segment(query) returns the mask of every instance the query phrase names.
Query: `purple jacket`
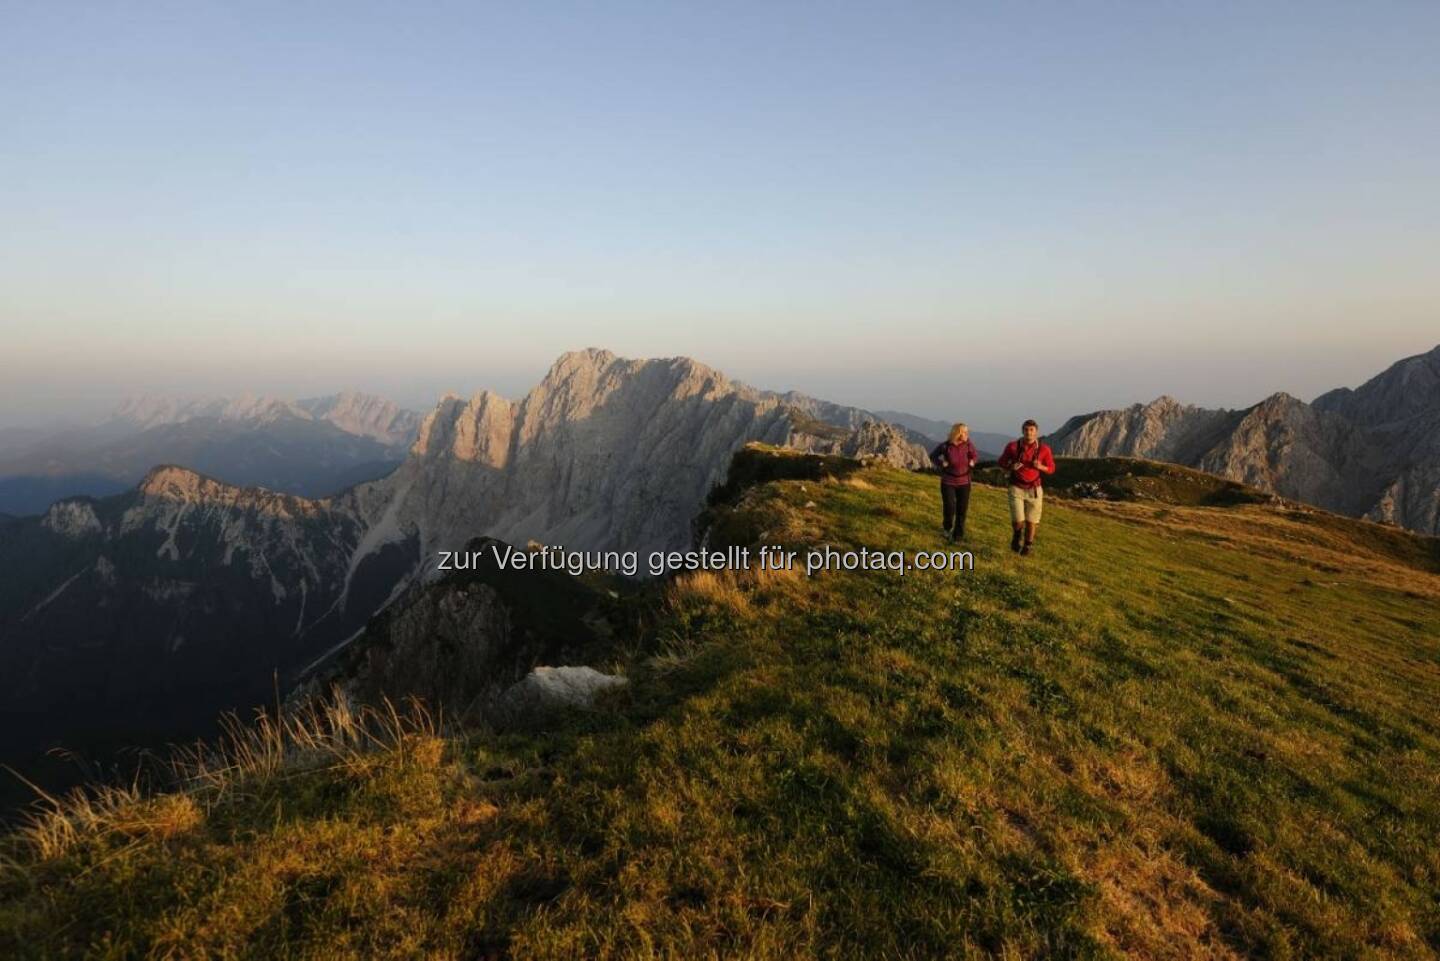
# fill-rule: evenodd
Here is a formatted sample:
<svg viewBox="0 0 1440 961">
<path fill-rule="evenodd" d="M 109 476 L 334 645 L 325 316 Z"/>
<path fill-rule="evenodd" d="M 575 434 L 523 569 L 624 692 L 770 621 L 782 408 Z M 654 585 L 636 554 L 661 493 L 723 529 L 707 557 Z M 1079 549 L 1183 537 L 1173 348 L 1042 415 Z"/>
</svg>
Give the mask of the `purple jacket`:
<svg viewBox="0 0 1440 961">
<path fill-rule="evenodd" d="M 971 484 L 971 462 L 979 459 L 977 450 L 972 442 L 968 440 L 960 444 L 940 443 L 930 454 L 931 462 L 941 470 L 942 483 L 947 486 L 959 486 Z"/>
</svg>

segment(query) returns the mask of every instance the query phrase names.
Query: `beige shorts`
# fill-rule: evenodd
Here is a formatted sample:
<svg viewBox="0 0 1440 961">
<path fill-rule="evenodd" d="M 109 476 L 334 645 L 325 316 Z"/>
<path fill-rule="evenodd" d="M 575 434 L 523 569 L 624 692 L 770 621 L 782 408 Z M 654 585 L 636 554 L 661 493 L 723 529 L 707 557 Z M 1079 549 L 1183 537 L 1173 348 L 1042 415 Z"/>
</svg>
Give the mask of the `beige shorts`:
<svg viewBox="0 0 1440 961">
<path fill-rule="evenodd" d="M 1043 488 L 1026 489 L 1011 485 L 1009 489 L 1009 503 L 1012 523 L 1028 522 L 1038 524 L 1041 519 L 1043 504 Z"/>
</svg>

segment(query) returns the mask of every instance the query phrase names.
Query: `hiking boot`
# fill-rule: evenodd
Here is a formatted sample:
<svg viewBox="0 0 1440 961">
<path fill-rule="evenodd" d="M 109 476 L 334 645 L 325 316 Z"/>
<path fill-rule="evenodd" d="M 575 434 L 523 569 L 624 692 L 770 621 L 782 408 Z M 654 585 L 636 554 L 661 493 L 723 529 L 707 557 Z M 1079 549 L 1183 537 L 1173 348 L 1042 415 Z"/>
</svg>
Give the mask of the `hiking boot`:
<svg viewBox="0 0 1440 961">
<path fill-rule="evenodd" d="M 1032 545 L 1027 543 L 1020 548 L 1019 553 L 1023 556 L 1028 556 L 1031 552 Z"/>
<path fill-rule="evenodd" d="M 1016 530 L 1013 534 L 1010 546 L 1012 551 L 1021 552 L 1021 545 L 1022 531 Z"/>
</svg>

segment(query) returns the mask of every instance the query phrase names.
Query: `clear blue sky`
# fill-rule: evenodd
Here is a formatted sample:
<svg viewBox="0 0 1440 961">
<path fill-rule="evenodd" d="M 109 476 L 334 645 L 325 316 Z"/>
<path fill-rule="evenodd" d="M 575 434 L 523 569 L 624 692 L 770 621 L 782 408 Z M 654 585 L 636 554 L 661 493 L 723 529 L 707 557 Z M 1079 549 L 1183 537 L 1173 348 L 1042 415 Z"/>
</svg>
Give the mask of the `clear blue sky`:
<svg viewBox="0 0 1440 961">
<path fill-rule="evenodd" d="M 0 3 L 0 424 L 95 409 L 130 391 L 313 394 L 354 386 L 427 407 L 442 389 L 523 392 L 562 350 L 600 345 L 630 356 L 689 354 L 754 384 L 1006 429 L 1032 413 L 1049 427 L 1068 414 L 1172 393 L 1191 402 L 1239 407 L 1281 388 L 1307 398 L 1440 343 L 1440 3 L 842 4 Z"/>
</svg>

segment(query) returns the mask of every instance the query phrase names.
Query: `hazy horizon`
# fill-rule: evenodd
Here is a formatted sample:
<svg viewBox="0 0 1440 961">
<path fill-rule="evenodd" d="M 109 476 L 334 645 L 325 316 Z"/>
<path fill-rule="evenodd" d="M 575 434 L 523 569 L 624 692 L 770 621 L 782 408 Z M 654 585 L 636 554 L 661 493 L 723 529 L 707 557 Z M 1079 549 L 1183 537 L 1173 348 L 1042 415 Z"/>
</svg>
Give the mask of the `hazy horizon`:
<svg viewBox="0 0 1440 961">
<path fill-rule="evenodd" d="M 481 8 L 443 3 L 422 7 L 156 4 L 140 8 L 6 6 L 0 77 L 0 223 L 0 427 L 95 417 L 127 394 L 311 396 L 358 388 L 425 411 L 445 390 L 523 395 L 560 352 L 595 345 L 629 357 L 688 355 L 750 385 L 1004 430 L 1033 415 L 1050 431 L 1070 415 L 1172 395 L 1200 406 L 1246 407 L 1281 389 L 1302 398 L 1360 382 L 1440 341 L 1440 190 L 1433 172 L 1440 132 L 1428 119 L 1440 97 L 1440 6 L 1417 3 L 1114 9 L 1106 16 L 1060 6 L 975 10 L 947 4 L 802 10 L 750 5 L 688 9 L 632 5 Z"/>
<path fill-rule="evenodd" d="M 27 427 L 80 426 L 98 421 L 126 399 L 145 395 L 181 399 L 233 398 L 248 394 L 298 400 L 353 391 L 384 397 L 407 409 L 428 413 L 445 394 L 471 395 L 485 388 L 517 401 L 540 381 L 553 361 L 553 356 L 531 373 L 520 370 L 499 372 L 491 381 L 448 385 L 435 378 L 433 390 L 393 375 L 383 378 L 388 388 L 355 383 L 295 380 L 264 380 L 269 389 L 257 389 L 236 379 L 234 389 L 219 389 L 214 380 L 184 388 L 179 380 L 169 389 L 154 385 L 109 393 L 94 393 L 88 406 L 73 402 L 68 414 L 55 410 L 40 411 L 38 416 L 25 418 L 23 408 L 6 409 L 0 416 L 0 428 Z M 873 410 L 898 411 L 943 421 L 965 419 L 977 430 L 1008 432 L 1026 417 L 1037 416 L 1045 433 L 1056 429 L 1071 415 L 1150 401 L 1165 393 L 1183 402 L 1210 407 L 1245 408 L 1281 390 L 1307 401 L 1335 387 L 1355 387 L 1397 361 L 1428 351 L 1428 347 L 1398 356 L 1348 382 L 1326 382 L 1315 390 L 1281 386 L 1238 402 L 1211 402 L 1168 389 L 1057 413 L 1018 406 L 1006 421 L 1003 415 L 985 414 L 990 405 L 958 399 L 944 410 L 932 410 L 886 399 L 920 395 L 897 383 L 909 374 L 905 370 L 881 371 L 869 383 L 854 385 L 807 373 L 800 378 L 822 386 L 814 390 L 791 383 L 768 383 L 761 377 L 746 377 L 720 366 L 721 372 L 752 387 L 782 392 L 793 389 L 821 399 Z M 1118 395 L 1114 386 L 1097 392 L 1103 396 Z M 307 390 L 306 383 L 324 386 Z M 1311 369 L 1309 380 L 1317 379 Z"/>
</svg>

